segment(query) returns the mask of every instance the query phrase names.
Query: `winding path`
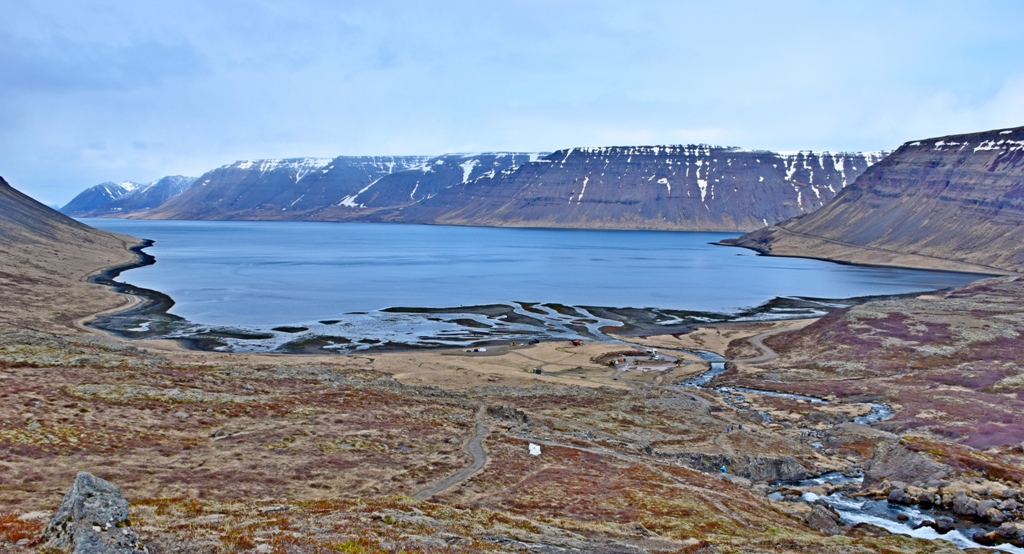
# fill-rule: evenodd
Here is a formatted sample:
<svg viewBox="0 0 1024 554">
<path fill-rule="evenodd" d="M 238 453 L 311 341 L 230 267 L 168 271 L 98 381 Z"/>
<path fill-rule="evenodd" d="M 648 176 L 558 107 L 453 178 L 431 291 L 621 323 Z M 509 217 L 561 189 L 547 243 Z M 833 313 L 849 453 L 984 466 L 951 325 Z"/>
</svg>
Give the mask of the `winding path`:
<svg viewBox="0 0 1024 554">
<path fill-rule="evenodd" d="M 747 341 L 764 352 L 761 356 L 746 358 L 735 359 L 729 361 L 755 364 L 770 361 L 778 357 L 777 353 L 769 347 L 763 343 L 763 339 L 786 332 L 794 330 L 787 327 L 747 337 Z"/>
<path fill-rule="evenodd" d="M 476 415 L 476 433 L 468 442 L 465 447 L 472 458 L 470 465 L 450 476 L 434 483 L 416 492 L 413 497 L 419 500 L 425 500 L 450 488 L 464 481 L 484 467 L 487 460 L 487 454 L 482 445 L 483 440 L 490 431 L 484 420 L 485 407 L 481 406 Z"/>
</svg>

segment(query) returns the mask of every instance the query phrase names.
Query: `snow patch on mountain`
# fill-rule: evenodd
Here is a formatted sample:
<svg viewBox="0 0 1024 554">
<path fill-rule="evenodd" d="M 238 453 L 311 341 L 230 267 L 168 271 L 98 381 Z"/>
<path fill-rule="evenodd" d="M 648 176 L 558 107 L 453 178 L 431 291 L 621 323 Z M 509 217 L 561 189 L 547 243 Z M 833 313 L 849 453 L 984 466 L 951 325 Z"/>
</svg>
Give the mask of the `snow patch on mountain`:
<svg viewBox="0 0 1024 554">
<path fill-rule="evenodd" d="M 229 169 L 248 170 L 255 167 L 262 173 L 284 170 L 294 171 L 294 179 L 296 183 L 313 171 L 327 167 L 335 159 L 321 158 L 294 158 L 288 159 L 244 160 L 223 166 L 224 169 Z"/>
<path fill-rule="evenodd" d="M 469 182 L 469 178 L 475 166 L 479 165 L 479 159 L 472 159 L 459 165 L 463 170 L 463 177 L 462 182 L 465 183 Z"/>
</svg>

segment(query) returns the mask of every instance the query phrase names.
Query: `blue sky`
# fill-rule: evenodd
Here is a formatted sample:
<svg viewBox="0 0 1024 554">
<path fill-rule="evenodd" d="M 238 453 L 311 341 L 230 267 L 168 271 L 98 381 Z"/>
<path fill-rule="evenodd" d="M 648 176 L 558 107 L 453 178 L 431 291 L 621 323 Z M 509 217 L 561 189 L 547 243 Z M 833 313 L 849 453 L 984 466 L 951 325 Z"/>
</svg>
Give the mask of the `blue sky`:
<svg viewBox="0 0 1024 554">
<path fill-rule="evenodd" d="M 396 1 L 260 2 L 222 1 L 126 2 L 0 0 L 0 174 L 16 187 L 45 202 L 63 205 L 82 189 L 105 180 L 149 181 L 171 173 L 193 175 L 239 159 L 377 154 L 424 154 L 497 150 L 540 151 L 575 146 L 684 143 L 707 143 L 779 150 L 887 150 L 914 139 L 1024 124 L 1024 1 L 931 2 L 575 1 Z"/>
</svg>

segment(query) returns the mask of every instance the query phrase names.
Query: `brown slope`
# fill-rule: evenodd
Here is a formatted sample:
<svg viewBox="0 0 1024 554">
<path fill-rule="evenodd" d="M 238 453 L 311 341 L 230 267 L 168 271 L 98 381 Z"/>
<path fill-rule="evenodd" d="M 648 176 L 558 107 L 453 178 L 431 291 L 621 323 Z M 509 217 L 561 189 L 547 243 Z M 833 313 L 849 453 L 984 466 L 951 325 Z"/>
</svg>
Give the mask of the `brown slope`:
<svg viewBox="0 0 1024 554">
<path fill-rule="evenodd" d="M 73 220 L 19 192 L 0 177 L 0 327 L 7 329 L 25 327 L 63 332 L 72 330 L 75 319 L 124 304 L 124 298 L 99 285 L 86 282 L 88 276 L 109 267 L 133 263 L 138 256 L 128 248 L 139 243 L 138 239 L 98 230 Z"/>
<path fill-rule="evenodd" d="M 1003 273 L 1024 271 L 1024 127 L 909 142 L 871 168 L 823 209 L 741 237 L 732 243 L 776 255 L 810 256 L 852 262 Z"/>
</svg>

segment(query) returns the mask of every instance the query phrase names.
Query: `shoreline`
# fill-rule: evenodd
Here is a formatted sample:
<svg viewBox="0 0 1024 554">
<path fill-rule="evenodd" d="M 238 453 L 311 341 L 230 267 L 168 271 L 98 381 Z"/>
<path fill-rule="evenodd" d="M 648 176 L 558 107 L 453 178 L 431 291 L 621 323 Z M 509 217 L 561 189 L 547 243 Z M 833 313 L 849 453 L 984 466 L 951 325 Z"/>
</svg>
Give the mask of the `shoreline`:
<svg viewBox="0 0 1024 554">
<path fill-rule="evenodd" d="M 964 269 L 943 268 L 895 264 L 858 262 L 821 256 L 775 253 L 762 248 L 730 242 L 737 240 L 741 237 L 710 243 L 719 246 L 739 248 L 755 252 L 760 256 L 783 258 L 790 258 L 807 259 L 835 263 L 840 265 L 864 267 L 901 269 L 932 272 L 955 273 L 985 277 L 997 277 L 1019 275 L 1019 274 L 992 267 L 969 263 L 951 259 L 939 258 L 918 254 L 893 251 L 885 251 L 895 255 L 930 258 L 961 266 L 993 270 L 989 272 Z M 836 243 L 847 248 L 869 251 L 871 248 L 841 243 Z M 836 242 L 821 238 L 820 240 L 830 242 Z"/>
<path fill-rule="evenodd" d="M 132 336 L 132 329 L 117 329 L 115 321 L 130 318 L 149 318 L 150 322 L 165 324 L 194 323 L 168 312 L 176 303 L 168 294 L 114 280 L 124 271 L 156 264 L 156 258 L 143 250 L 155 244 L 152 239 L 142 239 L 139 243 L 128 248 L 137 255 L 136 261 L 109 267 L 87 277 L 88 282 L 102 285 L 129 298 L 128 304 L 78 319 L 74 323 L 79 329 L 95 331 L 128 342 L 137 344 L 152 341 L 167 341 L 186 351 L 244 354 L 270 354 L 296 356 L 312 355 L 319 356 L 359 355 L 430 350 L 439 352 L 463 350 L 467 348 L 499 346 L 509 342 L 505 339 L 481 337 L 478 341 L 461 345 L 433 345 L 414 342 L 386 342 L 366 348 L 348 351 L 333 351 L 316 348 L 275 351 L 219 350 L 224 344 L 218 341 L 218 335 L 245 339 L 250 330 L 232 336 L 234 329 L 227 327 L 204 336 L 184 336 L 176 338 L 161 336 L 164 332 L 154 330 L 149 336 Z M 723 326 L 753 322 L 747 319 L 735 320 L 758 314 L 764 316 L 763 322 L 778 322 L 795 318 L 773 313 L 774 306 L 783 301 L 856 304 L 873 299 L 932 293 L 936 291 L 929 290 L 904 294 L 828 299 L 798 297 L 784 298 L 776 297 L 758 306 L 728 314 L 715 314 L 723 317 L 722 321 L 682 321 L 662 327 L 654 325 L 658 322 L 624 315 L 637 309 L 587 306 L 577 306 L 600 318 L 608 318 L 608 314 L 614 314 L 623 327 L 593 335 L 583 332 L 579 338 L 587 341 L 604 342 L 637 339 L 661 335 L 674 336 L 684 335 L 702 327 Z M 453 312 L 478 313 L 475 309 L 488 306 L 466 306 L 457 308 L 384 308 L 379 312 Z M 987 277 L 992 274 L 928 268 L 876 265 L 821 259 L 829 262 L 852 266 L 884 267 L 923 271 L 950 272 Z M 562 337 L 544 337 L 544 328 L 538 327 L 538 336 L 523 339 L 550 342 L 569 340 Z M 723 242 L 709 244 L 739 247 L 757 251 L 762 255 L 768 255 L 753 248 Z M 643 308 L 644 313 L 657 308 Z"/>
<path fill-rule="evenodd" d="M 734 234 L 738 236 L 708 243 L 713 245 L 746 249 L 763 256 L 808 259 L 850 266 L 902 269 L 935 272 L 958 273 L 988 277 L 1014 275 L 1020 274 L 996 268 L 962 261 L 919 254 L 880 249 L 845 243 L 820 237 L 812 238 L 859 250 L 878 250 L 896 255 L 929 258 L 965 267 L 977 268 L 977 270 L 965 269 L 945 269 L 931 266 L 857 262 L 820 256 L 792 254 L 777 254 L 757 247 L 732 243 L 747 234 L 772 227 L 764 227 L 748 231 L 740 230 L 717 230 L 674 228 L 578 227 L 573 226 L 473 224 L 464 223 L 375 221 L 358 219 L 343 220 L 287 219 L 173 219 L 138 217 L 121 217 L 111 214 L 79 217 L 83 219 L 142 220 L 161 221 L 191 221 L 195 222 L 220 221 L 234 222 L 309 223 L 404 225 L 471 228 L 570 231 L 605 231 L 727 234 Z M 151 265 L 156 262 L 122 268 L 121 271 Z M 145 248 L 152 245 L 153 241 L 149 239 L 142 240 L 149 243 L 138 248 Z M 138 250 L 139 255 L 153 257 Z M 783 232 L 793 232 L 780 228 Z M 158 291 L 150 291 L 161 295 Z"/>
<path fill-rule="evenodd" d="M 153 245 L 154 241 L 150 239 L 142 239 L 140 243 L 128 248 L 139 257 L 136 262 L 110 267 L 93 274 L 87 278 L 87 282 L 108 286 L 115 292 L 140 298 L 141 305 L 128 306 L 127 310 L 137 309 L 140 314 L 152 311 L 164 315 L 175 303 L 171 297 L 161 292 L 113 280 L 122 273 L 129 270 L 154 265 L 156 261 L 155 257 L 143 251 Z M 95 314 L 91 317 L 116 313 L 125 313 L 120 310 L 105 312 L 101 314 Z"/>
<path fill-rule="evenodd" d="M 137 255 L 137 261 L 105 268 L 86 277 L 86 282 L 104 286 L 116 293 L 125 295 L 129 300 L 126 305 L 106 310 L 80 318 L 74 322 L 77 327 L 101 331 L 105 334 L 115 336 L 120 339 L 131 340 L 118 334 L 103 329 L 95 325 L 97 321 L 116 315 L 120 316 L 131 315 L 158 315 L 164 317 L 176 317 L 166 312 L 176 303 L 170 296 L 162 292 L 121 282 L 114 280 L 123 272 L 156 264 L 156 258 L 143 250 L 153 245 L 154 241 L 150 239 L 141 239 L 140 243 L 127 248 Z"/>
</svg>

